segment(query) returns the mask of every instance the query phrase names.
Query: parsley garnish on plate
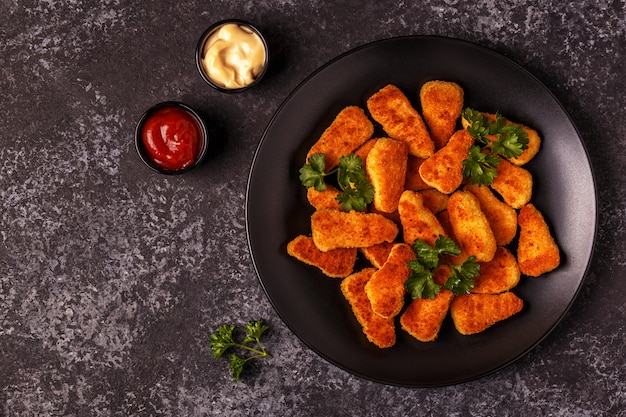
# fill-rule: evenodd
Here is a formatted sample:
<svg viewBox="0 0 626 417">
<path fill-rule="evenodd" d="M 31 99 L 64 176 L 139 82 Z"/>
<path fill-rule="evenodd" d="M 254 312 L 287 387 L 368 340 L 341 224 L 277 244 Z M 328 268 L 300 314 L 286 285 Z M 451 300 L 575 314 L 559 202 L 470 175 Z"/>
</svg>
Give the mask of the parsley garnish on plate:
<svg viewBox="0 0 626 417">
<path fill-rule="evenodd" d="M 325 191 L 327 188 L 325 177 L 335 174 L 339 188 L 341 192 L 337 198 L 343 210 L 348 211 L 353 210 L 360 211 L 364 211 L 368 205 L 372 202 L 374 194 L 374 189 L 367 177 L 362 158 L 357 155 L 352 154 L 340 157 L 338 167 L 326 173 L 325 155 L 322 153 L 317 153 L 310 157 L 307 161 L 300 169 L 300 180 L 303 185 L 308 188 L 313 187 L 320 192 Z"/>
<path fill-rule="evenodd" d="M 454 241 L 440 234 L 433 247 L 420 239 L 416 239 L 412 246 L 416 259 L 410 261 L 407 265 L 411 271 L 410 275 L 405 284 L 407 291 L 413 299 L 418 298 L 427 298 L 434 299 L 441 291 L 441 286 L 434 281 L 433 273 L 443 259 L 445 262 L 445 255 L 458 256 L 461 251 Z M 479 275 L 480 266 L 475 261 L 475 256 L 471 256 L 460 265 L 453 265 L 446 262 L 452 269 L 443 287 L 451 291 L 456 295 L 468 293 L 476 285 L 473 278 Z"/>
</svg>

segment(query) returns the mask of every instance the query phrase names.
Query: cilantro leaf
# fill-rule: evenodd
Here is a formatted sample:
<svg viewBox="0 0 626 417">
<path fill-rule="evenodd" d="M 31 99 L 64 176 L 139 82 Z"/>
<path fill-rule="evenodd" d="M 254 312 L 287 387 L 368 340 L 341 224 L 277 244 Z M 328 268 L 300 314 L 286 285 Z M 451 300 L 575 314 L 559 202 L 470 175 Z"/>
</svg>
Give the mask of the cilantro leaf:
<svg viewBox="0 0 626 417">
<path fill-rule="evenodd" d="M 439 236 L 435 243 L 435 249 L 439 254 L 443 255 L 447 255 L 458 256 L 461 251 L 457 244 L 451 239 L 443 235 L 439 235 Z"/>
<path fill-rule="evenodd" d="M 496 135 L 497 139 L 491 143 L 492 152 L 503 156 L 507 158 L 514 158 L 519 157 L 528 146 L 528 136 L 522 127 L 511 123 L 512 124 L 507 124 L 500 128 Z M 499 117 L 498 113 L 495 117 Z"/>
<path fill-rule="evenodd" d="M 352 187 L 347 187 L 349 188 L 344 189 L 342 193 L 338 194 L 336 198 L 344 211 L 356 210 L 357 211 L 364 211 L 368 204 L 366 200 L 362 197 L 357 189 Z"/>
<path fill-rule="evenodd" d="M 481 185 L 489 185 L 493 184 L 494 178 L 498 175 L 496 170 L 500 161 L 499 157 L 495 155 L 482 152 L 479 146 L 474 145 L 469 148 L 468 157 L 463 162 L 463 176 L 469 179 L 470 183 Z"/>
<path fill-rule="evenodd" d="M 483 113 L 477 111 L 470 108 L 464 108 L 461 115 L 468 123 L 467 130 L 473 138 L 485 144 L 488 142 L 487 135 L 491 134 L 490 129 L 490 121 L 485 117 Z"/>
<path fill-rule="evenodd" d="M 433 269 L 437 267 L 439 263 L 439 252 L 433 248 L 421 239 L 416 239 L 412 245 L 414 253 L 416 254 L 417 260 L 420 264 L 428 268 Z"/>
<path fill-rule="evenodd" d="M 407 265 L 411 271 L 409 278 L 405 282 L 405 287 L 407 291 L 413 299 L 420 298 L 427 298 L 434 299 L 436 295 L 440 293 L 441 287 L 434 282 L 432 271 L 425 269 L 423 265 L 417 260 L 411 260 Z"/>
<path fill-rule="evenodd" d="M 471 256 L 460 265 L 450 265 L 452 270 L 444 285 L 445 288 L 451 291 L 456 295 L 471 293 L 469 292 L 475 285 L 474 278 L 479 276 L 480 266 L 476 261 L 476 256 Z"/>
</svg>

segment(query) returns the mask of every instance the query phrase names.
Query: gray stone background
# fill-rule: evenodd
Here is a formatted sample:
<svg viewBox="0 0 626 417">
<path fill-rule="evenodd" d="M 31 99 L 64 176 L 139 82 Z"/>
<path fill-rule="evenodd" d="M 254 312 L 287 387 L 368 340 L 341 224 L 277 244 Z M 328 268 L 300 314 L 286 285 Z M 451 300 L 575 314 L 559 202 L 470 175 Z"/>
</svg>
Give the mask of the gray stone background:
<svg viewBox="0 0 626 417">
<path fill-rule="evenodd" d="M 358 1 L 328 2 L 312 0 L 218 1 L 18 1 L 0 0 L 0 416 L 409 416 L 626 416 L 625 312 L 626 286 L 625 228 L 626 198 L 623 177 L 626 142 L 626 13 L 624 0 L 563 1 L 485 0 Z M 582 292 L 561 324 L 534 351 L 496 374 L 453 387 L 420 389 L 386 386 L 355 377 L 326 362 L 300 342 L 279 320 L 259 284 L 247 249 L 244 211 L 246 180 L 255 149 L 270 118 L 292 89 L 314 70 L 341 53 L 373 40 L 409 34 L 433 34 L 465 39 L 490 48 L 518 62 L 548 86 L 574 120 L 589 151 L 598 186 L 599 227 L 595 252 Z M 156 102 L 178 99 L 202 110 L 210 117 L 218 148 L 202 167 L 182 177 L 157 176 L 142 165 L 131 142 L 136 122 L 145 109 Z M 234 17 L 250 20 L 264 31 L 273 49 L 272 67 L 260 87 L 243 95 L 226 95 L 210 90 L 197 73 L 192 55 L 199 35 L 214 21 Z M 274 358 L 251 368 L 239 382 L 231 382 L 225 362 L 212 359 L 207 337 L 222 322 L 242 323 L 263 316 L 272 327 L 265 340 Z"/>
</svg>

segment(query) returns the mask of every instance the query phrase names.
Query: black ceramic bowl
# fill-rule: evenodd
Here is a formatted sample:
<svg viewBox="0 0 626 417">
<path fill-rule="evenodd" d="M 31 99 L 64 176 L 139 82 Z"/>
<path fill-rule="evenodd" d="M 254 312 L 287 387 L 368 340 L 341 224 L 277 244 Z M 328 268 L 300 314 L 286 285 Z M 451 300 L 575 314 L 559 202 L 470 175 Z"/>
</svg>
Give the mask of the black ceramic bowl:
<svg viewBox="0 0 626 417">
<path fill-rule="evenodd" d="M 266 72 L 269 65 L 269 49 L 266 40 L 259 30 L 251 24 L 245 21 L 237 19 L 230 19 L 217 22 L 206 29 L 198 41 L 195 52 L 197 69 L 204 80 L 212 87 L 221 92 L 232 93 L 245 91 L 253 87 L 259 83 Z M 250 81 L 244 84 L 232 86 L 228 86 L 211 76 L 209 69 L 210 64 L 204 59 L 206 51 L 205 46 L 211 37 L 229 25 L 233 25 L 242 29 L 255 40 L 259 42 L 259 46 L 263 48 L 264 55 L 260 69 L 256 73 Z M 243 57 L 237 61 L 245 61 L 249 57 Z M 221 55 L 227 55 L 227 51 L 222 51 Z M 234 49 L 231 53 L 237 53 Z"/>
<path fill-rule="evenodd" d="M 173 175 L 187 172 L 202 162 L 206 155 L 209 141 L 208 133 L 206 123 L 199 113 L 187 105 L 176 101 L 169 101 L 159 103 L 149 108 L 141 117 L 137 125 L 135 133 L 135 143 L 138 154 L 144 163 L 153 170 L 163 174 Z M 186 121 L 186 126 L 195 128 L 193 134 L 197 140 L 197 145 L 189 157 L 183 158 L 184 162 L 178 167 L 168 166 L 168 164 L 160 163 L 150 152 L 148 143 L 145 139 L 145 135 L 151 124 L 155 123 L 155 117 L 163 121 L 164 114 L 168 117 L 179 117 Z M 182 135 L 180 134 L 187 134 L 180 131 L 176 131 L 171 128 L 171 134 Z"/>
</svg>

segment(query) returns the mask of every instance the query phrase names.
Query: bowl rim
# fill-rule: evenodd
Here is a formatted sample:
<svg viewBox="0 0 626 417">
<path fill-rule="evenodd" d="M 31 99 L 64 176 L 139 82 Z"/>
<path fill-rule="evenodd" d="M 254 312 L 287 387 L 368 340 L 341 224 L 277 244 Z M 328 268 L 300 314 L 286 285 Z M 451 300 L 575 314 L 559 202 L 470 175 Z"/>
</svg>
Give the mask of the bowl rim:
<svg viewBox="0 0 626 417">
<path fill-rule="evenodd" d="M 269 66 L 269 46 L 262 32 L 254 25 L 248 21 L 235 18 L 231 18 L 218 21 L 209 26 L 201 35 L 196 45 L 195 52 L 195 59 L 197 69 L 204 81 L 213 88 L 221 92 L 228 93 L 239 93 L 250 89 L 258 84 L 264 76 Z M 202 49 L 208 37 L 219 28 L 228 24 L 235 24 L 246 27 L 253 31 L 261 39 L 265 53 L 265 58 L 263 66 L 257 77 L 250 83 L 242 87 L 236 88 L 225 88 L 215 83 L 205 72 L 202 65 Z"/>
<path fill-rule="evenodd" d="M 167 175 L 178 175 L 189 171 L 201 163 L 204 159 L 207 153 L 209 138 L 206 122 L 199 112 L 188 105 L 179 101 L 171 100 L 157 103 L 145 110 L 137 123 L 135 131 L 135 148 L 143 163 L 154 171 Z M 151 158 L 147 155 L 142 137 L 142 130 L 146 120 L 158 110 L 169 107 L 181 108 L 191 115 L 197 122 L 201 131 L 202 144 L 200 150 L 192 164 L 182 169 L 169 170 L 158 166 L 153 163 Z"/>
</svg>

